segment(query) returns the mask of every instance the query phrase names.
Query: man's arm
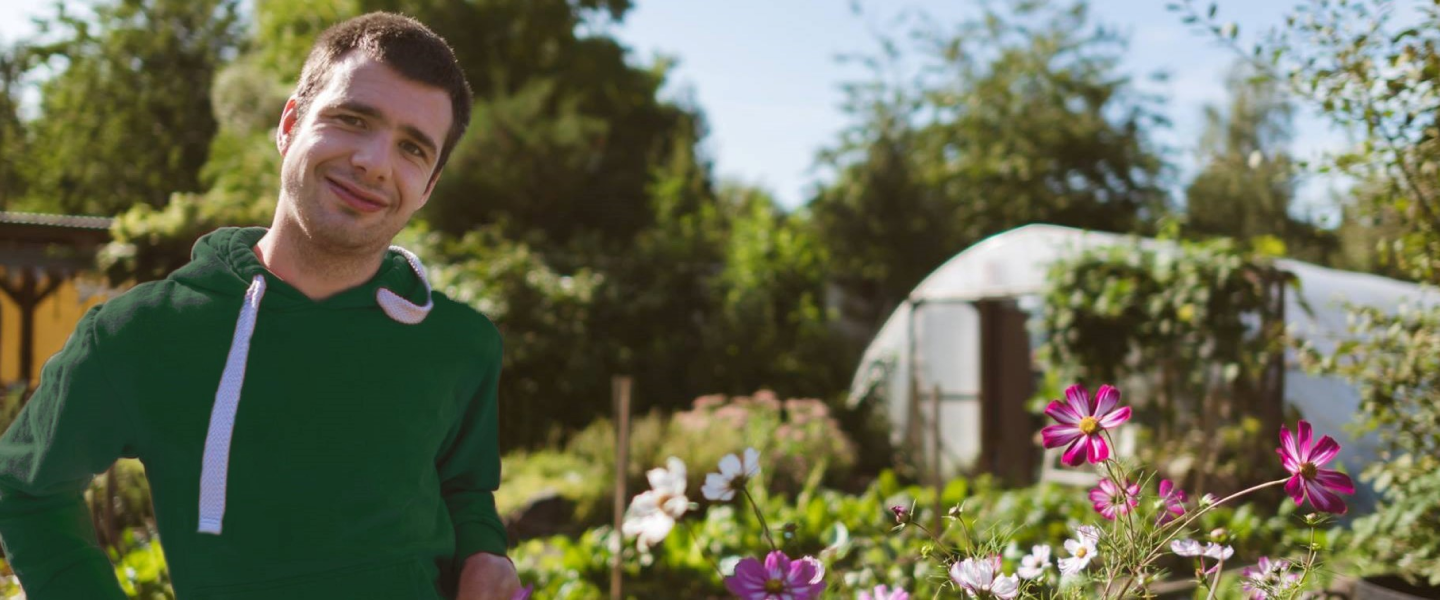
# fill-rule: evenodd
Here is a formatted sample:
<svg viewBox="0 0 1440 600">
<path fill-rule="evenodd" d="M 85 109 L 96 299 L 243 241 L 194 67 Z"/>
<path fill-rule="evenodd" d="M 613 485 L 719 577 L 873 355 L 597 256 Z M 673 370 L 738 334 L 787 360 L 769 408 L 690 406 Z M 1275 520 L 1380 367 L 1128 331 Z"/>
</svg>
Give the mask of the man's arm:
<svg viewBox="0 0 1440 600">
<path fill-rule="evenodd" d="M 129 440 L 133 417 L 125 405 L 126 399 L 113 391 L 100 363 L 94 328 L 98 307 L 87 312 L 61 351 L 44 364 L 38 388 L 0 440 L 0 539 L 8 559 L 30 600 L 125 599 L 109 559 L 100 548 L 82 495 L 95 474 L 104 471 L 120 456 L 135 456 Z"/>
<path fill-rule="evenodd" d="M 478 553 L 504 556 L 508 547 L 505 529 L 496 510 L 493 492 L 498 488 L 500 476 L 497 393 L 501 358 L 501 344 L 498 332 L 488 331 L 490 340 L 480 360 L 481 378 L 479 386 L 463 410 L 438 464 L 442 494 L 455 528 L 456 544 L 454 559 L 454 572 L 463 573 L 470 558 Z"/>
</svg>

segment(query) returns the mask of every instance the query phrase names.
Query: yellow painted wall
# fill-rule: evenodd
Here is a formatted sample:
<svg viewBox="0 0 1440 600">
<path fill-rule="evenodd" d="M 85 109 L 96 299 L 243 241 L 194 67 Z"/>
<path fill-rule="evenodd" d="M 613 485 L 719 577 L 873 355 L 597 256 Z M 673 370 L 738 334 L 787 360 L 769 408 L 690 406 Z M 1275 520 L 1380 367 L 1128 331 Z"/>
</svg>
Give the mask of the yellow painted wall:
<svg viewBox="0 0 1440 600">
<path fill-rule="evenodd" d="M 46 360 L 61 349 L 85 311 L 109 297 L 104 294 L 98 294 L 82 301 L 80 289 L 72 279 L 65 282 L 54 292 L 40 303 L 35 312 L 35 323 L 33 371 L 30 380 L 32 385 L 38 383 L 40 371 Z M 18 308 L 7 295 L 0 293 L 0 385 L 19 380 L 20 344 L 20 314 Z M 0 276 L 4 275 L 5 269 L 0 266 Z M 40 287 L 48 285 L 42 278 Z"/>
</svg>

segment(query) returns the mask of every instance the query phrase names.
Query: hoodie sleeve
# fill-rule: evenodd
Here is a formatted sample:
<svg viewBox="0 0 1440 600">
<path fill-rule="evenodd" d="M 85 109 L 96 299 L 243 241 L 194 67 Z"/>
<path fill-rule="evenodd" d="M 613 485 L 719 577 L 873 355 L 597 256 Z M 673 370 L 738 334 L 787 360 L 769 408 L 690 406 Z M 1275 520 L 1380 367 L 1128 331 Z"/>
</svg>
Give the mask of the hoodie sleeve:
<svg viewBox="0 0 1440 600">
<path fill-rule="evenodd" d="M 9 562 L 30 600 L 125 599 L 111 563 L 100 547 L 82 494 L 93 478 L 123 456 L 135 457 L 132 442 L 132 417 L 125 405 L 126 399 L 114 393 L 105 374 L 96 343 L 95 323 L 100 306 L 86 313 L 60 352 L 45 362 L 36 391 L 0 439 L 0 538 Z"/>
<path fill-rule="evenodd" d="M 508 547 L 506 532 L 497 512 L 493 492 L 498 488 L 500 476 L 497 393 L 501 359 L 501 345 L 499 335 L 493 329 L 482 360 L 480 384 L 461 411 L 438 463 L 442 494 L 455 528 L 456 546 L 454 565 L 457 575 L 461 570 L 465 559 L 478 552 L 505 555 Z"/>
</svg>

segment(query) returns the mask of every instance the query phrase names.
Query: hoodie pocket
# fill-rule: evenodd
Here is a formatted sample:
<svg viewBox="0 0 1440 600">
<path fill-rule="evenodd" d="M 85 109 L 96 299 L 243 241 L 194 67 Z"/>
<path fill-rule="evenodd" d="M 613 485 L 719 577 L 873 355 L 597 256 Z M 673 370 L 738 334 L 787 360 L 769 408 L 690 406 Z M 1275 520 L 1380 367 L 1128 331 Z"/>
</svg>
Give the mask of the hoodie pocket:
<svg viewBox="0 0 1440 600">
<path fill-rule="evenodd" d="M 399 599 L 442 600 L 430 569 L 426 568 L 419 559 L 408 558 L 376 565 L 362 565 L 275 580 L 202 588 L 195 593 L 195 600 L 393 600 Z"/>
</svg>

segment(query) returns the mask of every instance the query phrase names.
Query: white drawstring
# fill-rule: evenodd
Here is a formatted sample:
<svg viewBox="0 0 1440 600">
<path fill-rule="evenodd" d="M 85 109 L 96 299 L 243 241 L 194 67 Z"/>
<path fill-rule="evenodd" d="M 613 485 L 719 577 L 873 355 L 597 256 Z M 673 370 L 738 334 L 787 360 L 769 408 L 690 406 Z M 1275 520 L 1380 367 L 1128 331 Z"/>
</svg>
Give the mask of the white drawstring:
<svg viewBox="0 0 1440 600">
<path fill-rule="evenodd" d="M 258 316 L 260 304 L 266 289 L 266 281 L 263 275 L 255 275 L 246 293 L 213 407 L 202 458 L 198 532 L 220 535 L 225 508 L 230 446 L 247 363 L 250 344 Z M 433 307 L 432 292 L 425 269 L 416 255 L 398 246 L 389 247 L 404 256 L 421 281 L 426 291 L 426 304 L 417 305 L 386 288 L 377 289 L 377 301 L 387 316 L 400 323 L 417 324 L 423 321 Z"/>
<path fill-rule="evenodd" d="M 377 302 L 388 316 L 399 322 L 409 324 L 417 324 L 424 320 L 433 306 L 431 298 L 431 289 L 426 272 L 418 257 L 409 251 L 399 246 L 393 245 L 389 249 L 404 256 L 421 281 L 425 288 L 426 303 L 422 305 L 417 305 L 388 289 L 382 288 L 376 291 Z"/>
<path fill-rule="evenodd" d="M 198 532 L 220 535 L 225 508 L 228 463 L 232 434 L 247 362 L 250 343 L 258 315 L 260 303 L 266 288 L 264 275 L 256 275 L 246 293 L 213 407 L 202 460 L 202 465 Z"/>
</svg>

